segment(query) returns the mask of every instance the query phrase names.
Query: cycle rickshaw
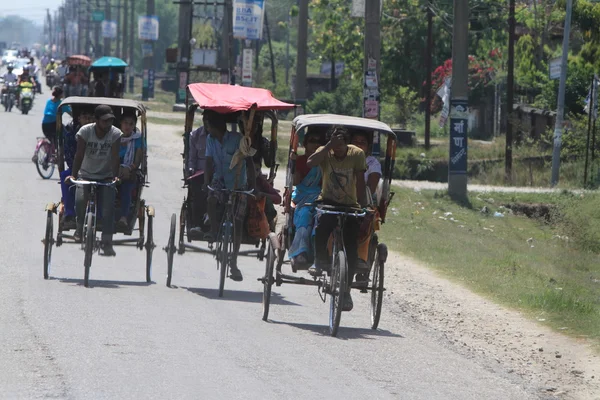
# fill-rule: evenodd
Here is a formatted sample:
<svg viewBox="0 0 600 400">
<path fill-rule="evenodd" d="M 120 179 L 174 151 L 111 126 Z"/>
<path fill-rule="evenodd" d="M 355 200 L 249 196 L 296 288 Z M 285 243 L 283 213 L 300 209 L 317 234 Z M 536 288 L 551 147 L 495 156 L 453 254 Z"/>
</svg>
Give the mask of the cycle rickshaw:
<svg viewBox="0 0 600 400">
<path fill-rule="evenodd" d="M 331 237 L 330 255 L 332 259 L 331 271 L 320 276 L 306 277 L 296 275 L 300 271 L 308 269 L 309 265 L 297 265 L 285 259 L 293 241 L 295 232 L 294 217 L 296 206 L 292 201 L 291 195 L 294 188 L 294 177 L 297 161 L 291 157 L 288 162 L 283 205 L 285 218 L 285 223 L 279 232 L 269 234 L 266 258 L 265 275 L 259 279 L 263 284 L 263 320 L 267 322 L 270 306 L 272 286 L 280 286 L 285 283 L 316 286 L 323 302 L 330 296 L 330 309 L 329 328 L 331 336 L 336 336 L 340 322 L 344 293 L 348 278 L 348 267 L 340 231 L 345 217 L 365 217 L 369 211 L 357 209 L 345 209 L 315 204 L 306 204 L 316 208 L 316 213 L 333 214 L 338 220 L 338 226 Z M 342 126 L 350 132 L 360 132 L 370 136 L 374 155 L 378 155 L 380 149 L 385 141 L 385 151 L 380 159 L 382 168 L 381 178 L 378 185 L 376 201 L 371 212 L 378 225 L 384 222 L 387 208 L 393 196 L 390 189 L 395 160 L 396 138 L 389 126 L 379 121 L 347 116 L 327 114 L 300 115 L 293 120 L 288 154 L 296 153 L 302 138 L 309 132 L 325 137 L 327 131 L 333 126 Z M 375 230 L 370 230 L 370 239 L 366 264 L 367 270 L 356 269 L 357 274 L 366 277 L 360 281 L 350 282 L 352 289 L 357 289 L 364 293 L 371 292 L 371 329 L 377 329 L 380 318 L 384 288 L 384 270 L 388 252 L 385 244 L 379 242 Z M 286 273 L 281 269 L 284 264 L 290 264 L 293 274 Z"/>
<path fill-rule="evenodd" d="M 66 62 L 68 70 L 64 80 L 64 88 L 65 98 L 75 96 L 80 96 L 85 97 L 88 89 L 88 78 L 87 69 L 91 66 L 92 61 L 88 56 L 82 55 L 74 55 L 67 57 Z"/>
<path fill-rule="evenodd" d="M 125 72 L 128 65 L 124 60 L 116 57 L 109 57 L 105 56 L 98 59 L 92 63 L 88 70 L 89 77 L 94 76 L 94 80 L 90 80 L 90 87 L 87 92 L 95 96 L 102 97 L 123 98 L 124 87 L 125 83 Z M 97 87 L 101 87 L 104 89 L 100 89 L 104 93 L 96 93 Z M 96 86 L 97 82 L 102 82 L 102 86 Z"/>
<path fill-rule="evenodd" d="M 107 105 L 111 107 L 116 118 L 115 126 L 124 115 L 135 113 L 141 122 L 142 158 L 139 168 L 135 171 L 133 192 L 131 197 L 132 201 L 126 225 L 120 228 L 115 224 L 114 234 L 123 234 L 123 238 L 116 237 L 112 240 L 113 245 L 125 245 L 134 246 L 146 252 L 146 282 L 151 283 L 152 257 L 155 246 L 153 239 L 153 221 L 155 214 L 154 207 L 147 205 L 142 196 L 144 187 L 148 187 L 146 110 L 143 104 L 132 100 L 86 97 L 68 97 L 60 105 L 57 112 L 58 152 L 58 159 L 62 161 L 65 155 L 65 141 L 62 123 L 62 117 L 66 107 L 71 107 L 74 123 L 82 111 L 93 109 L 99 105 Z M 59 247 L 65 244 L 77 244 L 72 233 L 75 227 L 64 222 L 65 205 L 62 198 L 60 201 L 48 203 L 45 208 L 46 216 L 46 227 L 45 236 L 42 242 L 44 246 L 43 274 L 45 279 L 49 278 L 53 245 Z M 84 261 L 84 285 L 88 287 L 90 270 L 93 253 L 99 250 L 99 241 L 95 234 L 102 231 L 102 221 L 97 219 L 96 188 L 106 184 L 98 182 L 77 181 L 75 184 L 92 185 L 91 192 L 86 209 L 82 239 L 80 245 L 85 254 Z M 54 214 L 58 214 L 58 227 L 55 238 L 54 234 Z M 137 229 L 139 237 L 132 237 Z M 70 190 L 76 190 L 73 185 Z"/>
<path fill-rule="evenodd" d="M 210 228 L 205 225 L 202 233 L 192 232 L 191 203 L 188 181 L 190 174 L 187 167 L 190 155 L 189 139 L 197 109 L 210 110 L 223 114 L 228 123 L 240 124 L 243 136 L 251 137 L 253 145 L 262 141 L 262 121 L 267 117 L 271 122 L 269 150 L 262 155 L 270 169 L 267 181 L 272 183 L 275 178 L 277 169 L 276 159 L 278 118 L 276 110 L 294 109 L 295 105 L 282 102 L 274 98 L 268 90 L 257 88 L 235 86 L 223 84 L 197 83 L 188 85 L 186 102 L 187 110 L 184 135 L 183 170 L 184 188 L 188 188 L 188 196 L 184 198 L 179 218 L 179 235 L 176 237 L 177 221 L 176 213 L 172 215 L 168 243 L 164 249 L 167 253 L 168 269 L 166 285 L 171 288 L 173 272 L 173 258 L 176 251 L 180 256 L 187 251 L 211 254 L 215 256 L 220 274 L 219 297 L 223 296 L 225 278 L 228 276 L 232 253 L 233 219 L 228 211 L 233 208 L 231 194 L 224 214 L 222 228 L 214 243 L 209 243 L 204 235 Z M 244 227 L 241 245 L 253 245 L 254 249 L 238 251 L 238 256 L 256 256 L 259 260 L 263 260 L 267 241 L 249 236 Z M 234 195 L 251 195 L 251 192 L 240 191 Z M 203 246 L 194 245 L 194 242 L 203 242 Z"/>
</svg>

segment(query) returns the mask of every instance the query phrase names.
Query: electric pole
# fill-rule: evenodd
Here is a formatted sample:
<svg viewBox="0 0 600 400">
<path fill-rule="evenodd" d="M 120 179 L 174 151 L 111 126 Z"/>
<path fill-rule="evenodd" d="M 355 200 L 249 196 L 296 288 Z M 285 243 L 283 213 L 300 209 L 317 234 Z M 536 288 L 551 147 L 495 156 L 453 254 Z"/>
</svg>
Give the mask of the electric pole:
<svg viewBox="0 0 600 400">
<path fill-rule="evenodd" d="M 151 97 L 153 97 L 154 73 L 154 64 L 153 60 L 154 52 L 154 41 L 145 41 L 147 48 L 150 52 L 149 54 L 145 54 L 143 58 L 143 73 L 144 79 L 142 91 L 142 100 L 147 101 Z M 147 0 L 146 7 L 146 16 L 153 16 L 155 13 L 155 0 Z"/>
<path fill-rule="evenodd" d="M 104 37 L 104 48 L 103 50 L 104 56 L 110 56 L 112 53 L 112 47 L 111 38 L 107 37 Z M 105 21 L 111 21 L 111 0 L 105 0 Z"/>
<path fill-rule="evenodd" d="M 431 77 L 432 73 L 432 63 L 433 41 L 433 13 L 428 3 L 426 10 L 428 27 L 427 28 L 427 48 L 425 56 L 426 90 L 425 96 L 426 100 L 425 117 L 425 147 L 428 151 L 430 147 L 430 135 L 431 117 L 432 87 Z"/>
<path fill-rule="evenodd" d="M 513 115 L 514 93 L 514 52 L 515 30 L 515 0 L 509 0 L 509 34 L 507 72 L 507 122 L 506 133 L 505 156 L 505 182 L 512 182 L 512 156 L 513 134 Z"/>
<path fill-rule="evenodd" d="M 116 5 L 117 11 L 116 22 L 117 26 L 116 35 L 116 51 L 115 55 L 120 58 L 124 58 L 123 57 L 121 53 L 121 45 L 120 34 L 119 34 L 122 29 L 121 20 L 121 0 L 117 0 L 117 7 Z"/>
<path fill-rule="evenodd" d="M 380 108 L 379 80 L 381 67 L 380 63 L 381 45 L 381 33 L 380 20 L 381 18 L 380 1 L 365 1 L 365 28 L 364 51 L 364 61 L 363 68 L 364 74 L 363 97 L 363 118 L 379 119 Z M 374 146 L 373 152 L 377 154 L 379 149 Z"/>
<path fill-rule="evenodd" d="M 179 21 L 178 44 L 178 62 L 177 75 L 178 89 L 176 95 L 176 103 L 181 104 L 185 103 L 186 95 L 186 88 L 189 81 L 189 72 L 191 56 L 191 36 L 193 17 L 193 8 L 192 1 L 183 0 L 179 2 Z"/>
<path fill-rule="evenodd" d="M 450 196 L 457 199 L 467 199 L 467 143 L 468 121 L 468 39 L 469 11 L 468 0 L 454 0 L 453 42 L 452 47 L 452 63 L 453 69 L 450 111 L 450 143 L 448 189 Z"/>
<path fill-rule="evenodd" d="M 552 160 L 552 166 L 551 185 L 554 186 L 559 182 L 560 158 L 564 113 L 564 105 L 566 85 L 567 66 L 572 9 L 572 0 L 567 0 L 566 9 L 566 14 L 563 37 L 561 64 L 561 73 L 560 78 L 554 134 L 554 144 Z"/>
<path fill-rule="evenodd" d="M 103 55 L 103 51 L 100 51 L 102 46 L 100 42 L 100 26 L 101 22 L 94 22 L 94 55 L 97 59 L 102 53 Z M 96 10 L 100 10 L 100 0 L 96 0 Z"/>
<path fill-rule="evenodd" d="M 122 5 L 123 9 L 123 21 L 121 30 L 122 36 L 121 40 L 122 44 L 122 51 L 121 58 L 126 61 L 128 57 L 128 31 L 127 27 L 129 18 L 128 17 L 129 13 L 128 0 L 124 0 Z M 124 89 L 126 89 L 126 85 L 127 84 L 123 83 Z"/>
<path fill-rule="evenodd" d="M 128 66 L 129 78 L 129 89 L 130 93 L 134 93 L 134 77 L 135 73 L 134 60 L 134 48 L 135 43 L 134 32 L 135 10 L 135 0 L 130 0 L 131 9 L 129 25 L 129 57 L 128 61 L 129 67 Z"/>
<path fill-rule="evenodd" d="M 308 29 L 308 12 L 309 0 L 299 0 L 298 28 L 297 49 L 296 75 L 294 95 L 296 101 L 302 103 L 304 109 L 307 96 L 307 51 Z"/>
</svg>

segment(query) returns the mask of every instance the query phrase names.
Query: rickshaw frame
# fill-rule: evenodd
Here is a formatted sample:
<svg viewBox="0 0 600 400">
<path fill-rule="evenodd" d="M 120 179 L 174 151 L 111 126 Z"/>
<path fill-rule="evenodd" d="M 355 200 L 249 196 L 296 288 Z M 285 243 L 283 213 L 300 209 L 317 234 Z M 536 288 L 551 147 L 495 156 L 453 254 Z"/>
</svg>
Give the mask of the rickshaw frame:
<svg viewBox="0 0 600 400">
<path fill-rule="evenodd" d="M 264 121 L 264 117 L 271 119 L 270 144 L 268 158 L 271 166 L 267 180 L 272 183 L 276 176 L 278 165 L 276 161 L 278 122 L 277 110 L 294 108 L 294 105 L 281 102 L 275 99 L 269 91 L 265 89 L 235 86 L 220 84 L 196 83 L 186 86 L 186 109 L 185 130 L 182 137 L 184 142 L 183 163 L 183 188 L 189 188 L 187 181 L 190 176 L 188 171 L 189 151 L 189 138 L 193 128 L 195 114 L 198 109 L 215 111 L 226 116 L 227 122 L 237 124 L 241 119 L 244 129 L 244 134 L 253 130 L 255 120 L 258 116 Z M 176 251 L 180 256 L 187 251 L 216 255 L 216 243 L 212 243 L 208 248 L 197 246 L 191 243 L 197 241 L 208 242 L 202 237 L 192 237 L 190 230 L 190 210 L 191 202 L 188 196 L 184 198 L 179 218 L 179 232 L 177 245 L 175 240 L 176 214 L 172 214 L 171 229 L 168 244 L 164 249 L 167 253 L 168 263 L 167 286 L 170 287 L 172 279 L 173 255 Z M 241 244 L 256 246 L 251 250 L 240 250 L 236 256 L 255 256 L 262 261 L 266 250 L 266 240 L 250 238 L 244 232 Z M 238 97 L 234 100 L 220 92 L 226 92 L 231 96 L 233 90 Z M 250 99 L 255 95 L 257 99 Z"/>
<path fill-rule="evenodd" d="M 326 278 L 306 277 L 282 273 L 282 265 L 287 264 L 291 265 L 293 274 L 299 271 L 289 260 L 285 260 L 285 256 L 292 243 L 294 231 L 293 220 L 292 192 L 294 187 L 294 178 L 296 163 L 296 159 L 289 156 L 286 172 L 286 181 L 282 207 L 286 222 L 279 233 L 272 233 L 269 237 L 266 263 L 264 276 L 257 279 L 263 283 L 263 320 L 268 321 L 272 285 L 279 287 L 284 283 L 317 286 L 321 299 L 325 302 L 325 294 L 327 287 L 331 286 Z M 384 223 L 387 208 L 394 194 L 390 189 L 394 168 L 396 149 L 396 136 L 389 126 L 376 120 L 332 114 L 308 114 L 296 117 L 293 121 L 288 154 L 296 153 L 300 142 L 300 136 L 306 135 L 306 130 L 311 127 L 329 128 L 333 126 L 337 126 L 364 131 L 371 134 L 371 143 L 375 142 L 375 134 L 379 144 L 381 135 L 387 136 L 387 143 L 382 171 L 382 197 L 376 207 L 379 211 L 380 223 Z M 387 246 L 379 242 L 377 234 L 374 230 L 370 239 L 368 264 L 369 268 L 368 275 L 374 274 L 373 285 L 353 282 L 350 288 L 357 289 L 364 293 L 371 291 L 372 308 L 371 313 L 371 328 L 376 330 L 379 323 L 384 288 L 383 284 L 384 268 L 388 253 Z M 337 334 L 337 327 L 330 326 L 330 332 L 333 337 Z M 377 262 L 376 268 L 372 267 Z"/>
<path fill-rule="evenodd" d="M 116 121 L 120 120 L 126 110 L 133 110 L 141 122 L 141 131 L 143 143 L 142 149 L 143 155 L 138 171 L 136 183 L 134 187 L 135 197 L 135 205 L 131 209 L 126 230 L 118 230 L 115 224 L 114 234 L 120 233 L 130 237 L 135 230 L 139 231 L 139 238 L 112 239 L 112 245 L 134 246 L 141 250 L 146 250 L 146 282 L 151 283 L 152 256 L 153 250 L 156 246 L 153 240 L 153 220 L 155 216 L 154 206 L 146 205 L 146 201 L 142 197 L 144 187 L 148 187 L 147 146 L 147 126 L 146 109 L 144 105 L 136 101 L 117 98 L 91 97 L 80 97 L 72 96 L 62 101 L 57 110 L 57 150 L 58 160 L 64 164 L 64 136 L 62 120 L 65 108 L 72 107 L 74 119 L 79 113 L 75 110 L 91 108 L 98 105 L 107 105 L 111 107 L 116 117 Z M 64 233 L 72 230 L 63 226 L 62 217 L 64 210 L 62 199 L 57 202 L 51 202 L 46 205 L 47 221 L 46 235 L 42 242 L 45 248 L 44 253 L 44 278 L 48 279 L 52 245 L 59 247 L 65 243 L 76 244 L 73 235 Z M 56 239 L 53 238 L 52 227 L 52 214 L 59 215 L 58 229 Z M 147 235 L 143 234 L 147 225 Z M 138 220 L 138 229 L 134 227 Z M 81 247 L 85 246 L 82 240 Z"/>
</svg>

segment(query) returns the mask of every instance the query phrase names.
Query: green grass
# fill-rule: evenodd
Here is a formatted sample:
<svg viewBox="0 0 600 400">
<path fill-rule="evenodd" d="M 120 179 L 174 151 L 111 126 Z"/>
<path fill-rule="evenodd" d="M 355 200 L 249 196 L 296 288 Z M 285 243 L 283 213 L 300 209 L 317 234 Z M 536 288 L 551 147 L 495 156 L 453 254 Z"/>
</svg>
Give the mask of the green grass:
<svg viewBox="0 0 600 400">
<path fill-rule="evenodd" d="M 517 194 L 505 193 L 469 194 L 470 206 L 460 206 L 443 193 L 431 191 L 418 192 L 395 188 L 396 195 L 388 213 L 388 221 L 383 227 L 381 236 L 391 249 L 398 250 L 425 263 L 450 278 L 493 300 L 519 310 L 553 328 L 568 328 L 560 331 L 575 336 L 586 336 L 600 347 L 600 258 L 582 238 L 595 234 L 594 239 L 600 237 L 600 219 L 596 218 L 599 195 L 585 195 L 583 199 L 566 193 L 554 194 Z M 536 203 L 555 203 L 561 211 L 561 216 L 551 225 L 525 217 L 507 213 L 502 204 L 516 201 Z M 489 215 L 479 212 L 485 205 L 490 209 Z M 493 217 L 495 210 L 504 213 L 506 217 Z M 579 236 L 571 236 L 579 230 Z"/>
<path fill-rule="evenodd" d="M 183 119 L 181 120 L 167 118 L 153 117 L 151 116 L 147 118 L 148 123 L 163 125 L 165 125 L 180 126 L 183 130 L 185 121 Z"/>
</svg>

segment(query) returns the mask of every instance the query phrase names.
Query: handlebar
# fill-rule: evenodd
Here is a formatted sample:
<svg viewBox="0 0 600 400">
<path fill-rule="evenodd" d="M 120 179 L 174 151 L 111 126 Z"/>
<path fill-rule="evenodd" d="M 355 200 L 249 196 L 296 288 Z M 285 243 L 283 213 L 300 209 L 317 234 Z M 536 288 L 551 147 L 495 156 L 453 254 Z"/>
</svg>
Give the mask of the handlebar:
<svg viewBox="0 0 600 400">
<path fill-rule="evenodd" d="M 109 182 L 109 183 L 93 181 L 83 180 L 76 180 L 70 179 L 71 183 L 78 185 L 85 185 L 104 186 L 114 186 L 116 183 L 116 181 Z"/>
<path fill-rule="evenodd" d="M 210 191 L 217 192 L 217 191 L 231 193 L 235 193 L 249 195 L 253 196 L 254 194 L 254 189 L 247 191 L 240 190 L 222 189 L 217 189 L 213 188 L 209 185 L 207 185 L 207 187 Z"/>
<path fill-rule="evenodd" d="M 342 215 L 354 217 L 364 217 L 369 211 L 365 209 L 360 209 L 352 207 L 334 206 L 323 204 L 315 204 L 315 206 L 317 213 L 333 215 Z"/>
</svg>

